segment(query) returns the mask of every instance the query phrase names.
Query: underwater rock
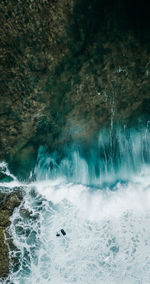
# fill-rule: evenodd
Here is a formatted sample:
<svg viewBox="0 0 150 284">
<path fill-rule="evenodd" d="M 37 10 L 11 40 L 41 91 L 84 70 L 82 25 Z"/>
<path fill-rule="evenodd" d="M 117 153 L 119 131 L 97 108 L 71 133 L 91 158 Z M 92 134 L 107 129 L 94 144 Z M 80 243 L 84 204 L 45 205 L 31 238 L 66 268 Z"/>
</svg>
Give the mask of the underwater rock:
<svg viewBox="0 0 150 284">
<path fill-rule="evenodd" d="M 19 211 L 21 216 L 22 217 L 26 219 L 31 218 L 32 218 L 32 213 L 26 209 L 22 207 L 21 207 Z"/>
</svg>

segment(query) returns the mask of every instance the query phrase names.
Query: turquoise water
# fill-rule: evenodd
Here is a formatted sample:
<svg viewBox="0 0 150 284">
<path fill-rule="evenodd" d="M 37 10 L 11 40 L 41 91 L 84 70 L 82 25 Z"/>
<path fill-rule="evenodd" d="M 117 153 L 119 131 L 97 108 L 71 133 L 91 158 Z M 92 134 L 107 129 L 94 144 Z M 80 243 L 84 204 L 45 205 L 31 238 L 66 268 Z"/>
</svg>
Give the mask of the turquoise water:
<svg viewBox="0 0 150 284">
<path fill-rule="evenodd" d="M 36 166 L 33 173 L 34 181 L 26 183 L 21 183 L 17 179 L 9 184 L 11 191 L 16 185 L 24 187 L 24 198 L 20 207 L 16 208 L 11 219 L 10 233 L 13 237 L 16 251 L 10 251 L 10 259 L 16 255 L 19 262 L 12 266 L 9 278 L 4 282 L 17 284 L 48 283 L 54 284 L 61 283 L 93 284 L 140 283 L 145 284 L 149 283 L 150 275 L 150 163 L 150 136 L 148 128 L 144 128 L 139 131 L 132 129 L 117 129 L 113 135 L 105 130 L 100 135 L 94 146 L 89 149 L 82 149 L 77 145 L 73 145 L 69 148 L 64 150 L 63 158 L 59 159 L 59 153 L 48 154 L 43 147 L 40 147 Z M 66 236 L 55 237 L 62 228 L 66 231 Z M 9 187 L 7 183 L 3 183 L 3 187 Z"/>
</svg>

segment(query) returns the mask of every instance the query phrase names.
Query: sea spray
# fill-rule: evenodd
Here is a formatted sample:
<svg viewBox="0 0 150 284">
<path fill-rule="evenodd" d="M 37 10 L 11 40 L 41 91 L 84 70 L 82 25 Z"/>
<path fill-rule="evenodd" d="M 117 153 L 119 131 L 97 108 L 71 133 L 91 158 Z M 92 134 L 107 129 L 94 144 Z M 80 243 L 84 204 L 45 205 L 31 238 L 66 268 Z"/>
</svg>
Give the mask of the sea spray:
<svg viewBox="0 0 150 284">
<path fill-rule="evenodd" d="M 115 128 L 113 133 L 105 129 L 100 132 L 98 140 L 93 147 L 87 149 L 76 144 L 74 144 L 67 148 L 65 147 L 64 156 L 61 160 L 59 157 L 59 153 L 55 152 L 50 155 L 46 152 L 44 147 L 40 147 L 38 155 L 37 164 L 34 171 L 37 180 L 54 179 L 60 178 L 68 182 L 79 183 L 94 186 L 103 187 L 106 183 L 110 185 L 119 180 L 125 181 L 129 180 L 132 175 L 138 174 L 144 166 L 150 164 L 150 135 L 149 128 L 143 128 L 139 130 L 122 128 Z"/>
<path fill-rule="evenodd" d="M 148 284 L 150 277 L 150 176 L 150 136 L 148 128 L 143 128 L 139 131 L 135 129 L 117 128 L 111 136 L 109 131 L 105 130 L 101 132 L 98 140 L 93 148 L 87 150 L 78 145 L 73 145 L 65 151 L 62 159 L 59 158 L 59 153 L 48 154 L 43 147 L 40 148 L 34 173 L 35 181 L 21 185 L 25 187 L 25 195 L 20 207 L 16 208 L 11 219 L 10 233 L 13 237 L 16 250 L 10 252 L 10 260 L 15 256 L 19 261 L 17 266 L 11 266 L 11 271 L 6 283 L 22 284 L 47 283 L 55 284 L 62 283 L 92 284 L 141 283 Z M 56 233 L 63 228 L 67 235 L 57 238 Z"/>
</svg>

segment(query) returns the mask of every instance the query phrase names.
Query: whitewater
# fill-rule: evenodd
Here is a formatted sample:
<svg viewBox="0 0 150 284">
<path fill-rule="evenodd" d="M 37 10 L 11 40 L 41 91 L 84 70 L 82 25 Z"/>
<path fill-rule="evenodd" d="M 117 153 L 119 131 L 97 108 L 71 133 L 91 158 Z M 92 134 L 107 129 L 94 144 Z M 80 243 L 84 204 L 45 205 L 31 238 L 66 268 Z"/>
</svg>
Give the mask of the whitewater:
<svg viewBox="0 0 150 284">
<path fill-rule="evenodd" d="M 96 147 L 92 147 L 86 151 L 75 145 L 65 149 L 65 154 L 59 161 L 57 153 L 48 154 L 44 148 L 40 147 L 36 166 L 30 177 L 30 181 L 22 182 L 14 177 L 14 181 L 0 184 L 1 188 L 13 191 L 16 186 L 22 187 L 24 197 L 19 207 L 14 210 L 9 231 L 13 238 L 16 249 L 10 252 L 10 273 L 7 279 L 1 283 L 24 284 L 59 284 L 69 284 L 73 283 L 82 284 L 150 284 L 150 154 L 150 138 L 149 127 L 138 130 L 132 129 L 130 131 L 118 129 L 113 136 L 105 131 L 100 133 Z M 66 235 L 55 236 L 61 229 L 65 229 Z M 15 266 L 12 261 L 14 256 L 19 260 Z M 10 174 L 6 164 L 7 173 Z"/>
</svg>

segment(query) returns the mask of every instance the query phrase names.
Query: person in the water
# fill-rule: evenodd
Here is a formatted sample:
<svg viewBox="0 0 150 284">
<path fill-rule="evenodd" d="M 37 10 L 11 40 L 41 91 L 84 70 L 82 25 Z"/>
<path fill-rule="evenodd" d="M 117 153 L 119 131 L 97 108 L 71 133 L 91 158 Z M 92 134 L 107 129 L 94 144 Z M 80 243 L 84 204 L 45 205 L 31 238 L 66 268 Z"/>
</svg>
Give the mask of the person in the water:
<svg viewBox="0 0 150 284">
<path fill-rule="evenodd" d="M 62 230 L 61 228 L 60 232 L 57 232 L 56 235 L 58 237 L 62 236 L 61 235 L 61 233 L 64 237 L 66 234 L 66 233 L 63 228 Z"/>
</svg>

